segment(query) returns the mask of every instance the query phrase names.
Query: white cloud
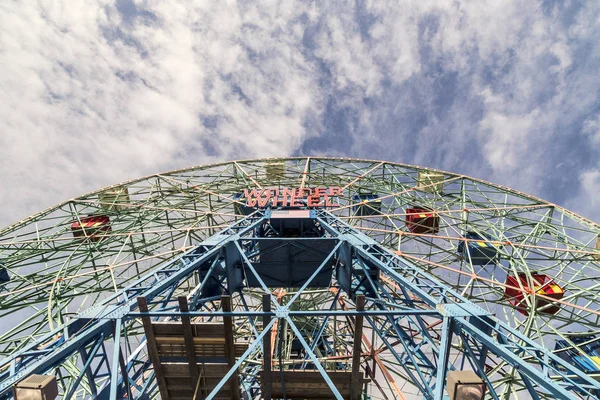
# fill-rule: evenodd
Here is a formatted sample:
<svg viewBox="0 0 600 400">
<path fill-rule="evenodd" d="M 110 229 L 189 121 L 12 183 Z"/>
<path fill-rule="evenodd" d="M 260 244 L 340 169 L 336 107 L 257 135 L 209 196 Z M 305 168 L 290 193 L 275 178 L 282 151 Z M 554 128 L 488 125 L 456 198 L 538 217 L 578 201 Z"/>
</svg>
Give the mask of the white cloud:
<svg viewBox="0 0 600 400">
<path fill-rule="evenodd" d="M 0 5 L 0 180 L 4 190 L 0 191 L 0 226 L 55 203 L 101 186 L 155 172 L 220 160 L 291 154 L 300 152 L 371 157 L 431 166 L 485 178 L 541 196 L 561 198 L 560 191 L 549 190 L 557 176 L 544 173 L 562 162 L 571 182 L 578 182 L 577 172 L 596 169 L 589 150 L 598 145 L 597 125 L 598 84 L 598 10 L 588 2 L 580 11 L 567 5 L 517 1 L 454 3 L 442 1 L 398 3 L 381 1 L 339 2 L 188 2 L 100 1 L 86 4 L 61 1 L 21 4 L 5 2 Z M 557 148 L 567 134 L 585 149 L 587 157 L 562 157 Z M 321 134 L 319 145 L 303 146 Z"/>
<path fill-rule="evenodd" d="M 575 209 L 579 209 L 582 214 L 595 222 L 600 221 L 600 163 L 598 163 L 598 167 L 584 171 L 580 174 L 579 181 L 581 185 L 581 190 L 576 197 L 569 201 L 564 205 L 568 208 Z"/>
<path fill-rule="evenodd" d="M 352 93 L 340 103 L 357 111 L 359 126 L 353 128 L 353 155 L 373 154 L 372 147 L 379 158 L 390 158 L 452 170 L 498 182 L 554 201 L 565 202 L 566 191 L 571 196 L 580 196 L 574 189 L 579 169 L 593 166 L 592 156 L 573 156 L 574 149 L 581 147 L 588 152 L 596 151 L 596 159 L 600 158 L 598 144 L 593 139 L 591 148 L 586 145 L 587 140 L 577 128 L 598 103 L 598 44 L 594 38 L 598 33 L 598 9 L 588 4 L 579 10 L 539 2 L 495 1 L 452 4 L 444 1 L 410 3 L 398 8 L 383 2 L 371 2 L 368 10 L 374 22 L 369 29 L 371 41 L 357 45 L 346 41 L 347 53 L 360 55 L 362 63 L 353 63 L 354 70 L 338 80 L 352 76 L 369 77 L 369 59 L 377 66 L 379 87 L 370 82 L 355 79 Z M 373 107 L 363 107 L 363 97 L 370 97 Z M 396 68 L 401 59 L 408 60 L 400 69 Z M 556 171 L 554 166 L 562 162 L 565 168 Z M 331 60 L 338 73 L 342 70 Z M 584 211 L 579 205 L 575 211 Z M 389 90 L 385 85 L 396 86 Z M 450 83 L 442 81 L 447 76 Z"/>
<path fill-rule="evenodd" d="M 488 161 L 496 171 L 507 172 L 514 170 L 522 165 L 522 160 L 528 156 L 529 144 L 528 136 L 533 130 L 536 119 L 539 115 L 539 110 L 535 110 L 528 114 L 512 116 L 493 112 L 488 113 L 481 123 L 481 129 L 488 132 L 488 136 L 483 147 L 488 157 Z"/>
<path fill-rule="evenodd" d="M 595 115 L 588 118 L 584 121 L 583 128 L 583 132 L 589 139 L 591 145 L 600 148 L 600 113 L 599 115 Z"/>
<path fill-rule="evenodd" d="M 280 4 L 267 9 L 223 3 L 155 3 L 145 11 L 148 4 L 138 2 L 137 15 L 122 16 L 111 2 L 81 3 L 54 1 L 46 3 L 3 3 L 0 7 L 1 44 L 0 63 L 1 123 L 0 178 L 3 188 L 0 195 L 2 225 L 78 194 L 126 179 L 164 170 L 226 159 L 290 154 L 307 134 L 303 122 L 307 113 L 318 114 L 321 108 L 315 73 L 297 47 L 298 27 L 288 23 L 302 13 L 302 7 Z"/>
</svg>

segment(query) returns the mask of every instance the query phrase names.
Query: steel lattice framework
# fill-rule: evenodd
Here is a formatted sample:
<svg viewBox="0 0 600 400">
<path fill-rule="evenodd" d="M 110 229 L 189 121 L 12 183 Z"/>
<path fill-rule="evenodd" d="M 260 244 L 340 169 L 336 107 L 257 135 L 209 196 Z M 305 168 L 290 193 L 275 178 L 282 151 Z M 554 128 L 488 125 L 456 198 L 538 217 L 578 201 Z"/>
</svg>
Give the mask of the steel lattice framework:
<svg viewBox="0 0 600 400">
<path fill-rule="evenodd" d="M 66 398 L 169 397 L 160 391 L 148 355 L 140 317 L 145 315 L 164 320 L 180 320 L 184 314 L 198 322 L 233 317 L 236 337 L 250 344 L 237 363 L 242 390 L 248 398 L 260 398 L 260 368 L 265 356 L 262 339 L 272 336 L 276 369 L 315 369 L 323 373 L 334 397 L 342 398 L 326 372 L 351 368 L 353 349 L 361 345 L 360 368 L 370 380 L 364 398 L 442 398 L 447 371 L 470 368 L 486 379 L 488 398 L 596 398 L 600 392 L 599 374 L 574 367 L 561 356 L 567 349 L 593 364 L 598 361 L 584 347 L 600 340 L 600 276 L 599 225 L 556 205 L 498 185 L 452 173 L 393 163 L 363 160 L 306 157 L 228 162 L 159 174 L 109 187 L 52 207 L 0 231 L 0 352 L 4 357 L 0 369 L 0 394 L 9 395 L 12 384 L 32 373 L 54 373 L 59 379 L 61 395 Z M 276 283 L 255 268 L 265 254 L 264 227 L 272 219 L 270 208 L 250 214 L 240 194 L 245 190 L 293 188 L 341 187 L 337 207 L 315 210 L 310 218 L 320 230 L 318 238 L 295 239 L 288 245 L 308 251 L 317 247 L 324 260 L 306 281 Z M 111 227 L 84 238 L 75 236 L 74 227 L 92 216 L 108 217 Z M 415 229 L 407 221 L 415 207 L 438 218 L 436 231 Z M 216 292 L 206 285 L 216 276 L 222 292 L 232 295 L 232 312 L 225 311 Z M 352 343 L 358 318 L 366 323 L 361 343 Z M 181 312 L 177 297 L 186 296 L 191 312 Z M 146 298 L 150 312 L 140 312 L 136 297 Z M 465 251 L 472 244 L 490 248 L 492 253 Z M 558 299 L 543 289 L 552 286 L 565 291 Z M 274 311 L 264 311 L 263 296 L 268 295 Z M 315 284 L 323 274 L 333 276 L 327 285 Z M 364 312 L 356 305 L 361 295 L 365 296 Z M 244 271 L 239 279 L 232 274 L 237 267 Z M 540 275 L 551 280 L 538 287 Z M 554 350 L 557 342 L 563 343 L 563 350 Z"/>
</svg>

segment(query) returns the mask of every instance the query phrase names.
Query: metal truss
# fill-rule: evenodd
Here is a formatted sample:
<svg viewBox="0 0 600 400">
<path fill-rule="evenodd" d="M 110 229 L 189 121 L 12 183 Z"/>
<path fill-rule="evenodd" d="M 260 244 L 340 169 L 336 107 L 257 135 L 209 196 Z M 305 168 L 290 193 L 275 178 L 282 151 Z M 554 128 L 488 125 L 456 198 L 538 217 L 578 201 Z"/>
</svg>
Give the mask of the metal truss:
<svg viewBox="0 0 600 400">
<path fill-rule="evenodd" d="M 77 318 L 11 357 L 9 370 L 1 376 L 0 394 L 6 394 L 17 380 L 32 373 L 53 373 L 75 377 L 74 381 L 64 389 L 65 397 L 70 398 L 80 391 L 101 398 L 117 398 L 127 394 L 131 398 L 144 398 L 156 390 L 138 326 L 141 316 L 178 319 L 184 314 L 191 318 L 214 318 L 229 316 L 236 318 L 236 327 L 250 327 L 251 344 L 208 397 L 212 399 L 238 368 L 242 371 L 244 393 L 249 398 L 260 398 L 255 368 L 265 356 L 261 344 L 264 336 L 271 333 L 274 322 L 290 328 L 292 337 L 300 341 L 305 355 L 297 360 L 306 368 L 309 363 L 320 372 L 335 398 L 343 398 L 324 367 L 328 361 L 315 351 L 315 346 L 321 341 L 325 326 L 333 317 L 364 317 L 375 337 L 386 345 L 390 361 L 395 363 L 427 399 L 443 399 L 446 371 L 467 365 L 485 377 L 491 397 L 499 398 L 494 374 L 485 369 L 488 359 L 503 359 L 507 365 L 518 370 L 521 379 L 533 398 L 571 398 L 574 390 L 591 396 L 593 390 L 600 390 L 600 384 L 539 345 L 489 317 L 488 313 L 407 260 L 390 252 L 373 240 L 325 211 L 319 211 L 316 220 L 329 234 L 315 240 L 336 239 L 336 245 L 311 275 L 285 304 L 281 304 L 276 293 L 269 289 L 251 261 L 261 255 L 259 229 L 271 216 L 268 210 L 263 217 L 258 212 L 205 241 L 179 258 L 166 263 L 100 304 L 81 314 Z M 334 305 L 342 289 L 350 300 L 366 295 L 365 310 L 296 309 L 292 306 L 328 264 L 334 258 L 338 286 L 332 293 Z M 253 275 L 260 294 L 269 296 L 275 312 L 253 311 L 247 306 L 232 312 L 220 311 L 211 307 L 211 297 L 204 295 L 210 277 L 221 279 L 230 293 L 239 295 L 239 304 L 247 305 L 254 299 L 243 291 L 250 281 L 247 275 Z M 188 297 L 191 311 L 183 312 L 176 306 L 174 296 L 183 283 L 195 276 L 204 278 Z M 379 284 L 379 275 L 387 276 L 399 289 L 392 293 Z M 136 312 L 138 296 L 144 298 L 152 308 L 146 312 Z M 252 319 L 269 315 L 270 323 L 260 329 Z M 453 347 L 461 350 L 461 356 L 452 362 L 450 356 Z M 312 330 L 307 331 L 306 318 L 313 319 Z M 78 370 L 74 357 L 79 357 L 82 368 Z M 295 245 L 303 239 L 287 239 Z M 107 351 L 106 342 L 112 343 L 112 351 Z"/>
<path fill-rule="evenodd" d="M 447 370 L 472 369 L 486 376 L 489 398 L 597 398 L 595 375 L 583 373 L 554 355 L 554 342 L 561 339 L 586 356 L 573 337 L 599 333 L 598 289 L 600 282 L 600 256 L 594 248 L 600 231 L 598 225 L 565 209 L 522 193 L 465 176 L 399 164 L 362 160 L 312 158 L 242 161 L 205 166 L 156 175 L 103 189 L 49 209 L 0 231 L 0 265 L 10 276 L 9 282 L 0 282 L 0 353 L 4 354 L 1 389 L 6 394 L 12 383 L 33 372 L 55 371 L 65 398 L 96 396 L 101 398 L 158 396 L 158 388 L 147 353 L 136 298 L 146 296 L 152 317 L 179 319 L 177 296 L 187 295 L 190 306 L 189 316 L 204 322 L 230 314 L 236 322 L 236 337 L 250 339 L 255 347 L 238 360 L 241 385 L 248 395 L 259 396 L 258 374 L 263 353 L 260 335 L 272 335 L 274 364 L 284 369 L 351 369 L 356 316 L 364 316 L 360 366 L 371 382 L 363 395 L 373 398 L 441 398 Z M 319 213 L 317 218 L 337 247 L 326 252 L 335 262 L 335 278 L 329 287 L 265 283 L 263 273 L 251 269 L 261 254 L 254 228 L 264 216 L 244 217 L 238 195 L 245 188 L 341 187 L 340 207 Z M 232 294 L 233 313 L 223 313 L 210 274 L 220 268 L 224 250 L 228 253 L 239 253 L 245 266 L 243 279 L 216 273 L 221 289 Z M 109 215 L 112 229 L 97 240 L 74 240 L 70 223 L 92 214 Z M 433 210 L 440 220 L 439 233 L 416 233 L 406 228 L 407 208 L 417 206 Z M 520 274 L 530 280 L 534 274 L 545 274 L 566 291 L 562 300 L 529 290 L 523 283 L 509 284 L 506 277 Z M 497 256 L 482 265 L 459 250 L 470 242 L 466 231 L 481 234 L 497 249 Z M 361 212 L 354 195 L 375 192 L 381 201 L 379 212 Z M 263 313 L 262 294 L 271 293 L 273 312 Z M 507 288 L 522 294 L 519 306 L 507 301 Z M 106 192 L 127 189 L 127 196 L 107 201 Z M 442 183 L 420 179 L 423 173 L 442 175 Z M 359 295 L 366 295 L 365 311 L 354 310 Z M 237 288 L 229 282 L 249 282 L 255 287 Z M 264 316 L 272 316 L 270 328 L 261 326 Z"/>
</svg>

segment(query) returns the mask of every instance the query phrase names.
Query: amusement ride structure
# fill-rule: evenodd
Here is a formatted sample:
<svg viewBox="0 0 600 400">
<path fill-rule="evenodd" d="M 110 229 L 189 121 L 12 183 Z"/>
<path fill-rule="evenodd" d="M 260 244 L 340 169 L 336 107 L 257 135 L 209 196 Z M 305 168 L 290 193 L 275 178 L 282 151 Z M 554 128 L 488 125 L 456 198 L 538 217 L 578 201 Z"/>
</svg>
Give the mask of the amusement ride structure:
<svg viewBox="0 0 600 400">
<path fill-rule="evenodd" d="M 575 399 L 600 398 L 600 226 L 561 207 L 511 189 L 462 175 L 401 164 L 368 160 L 306 157 L 228 162 L 157 174 L 106 188 L 62 203 L 0 230 L 0 397 L 23 399 L 84 398 L 241 399 Z"/>
</svg>

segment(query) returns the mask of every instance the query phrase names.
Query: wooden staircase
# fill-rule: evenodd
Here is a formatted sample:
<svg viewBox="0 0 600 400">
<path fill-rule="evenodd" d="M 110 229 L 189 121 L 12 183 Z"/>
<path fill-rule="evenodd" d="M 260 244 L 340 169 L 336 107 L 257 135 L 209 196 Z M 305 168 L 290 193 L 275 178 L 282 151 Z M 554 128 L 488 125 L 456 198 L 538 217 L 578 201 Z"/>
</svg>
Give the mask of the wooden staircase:
<svg viewBox="0 0 600 400">
<path fill-rule="evenodd" d="M 225 317 L 223 322 L 210 323 L 204 322 L 190 322 L 189 317 L 183 316 L 181 321 L 153 321 L 148 317 L 142 318 L 147 341 L 148 352 L 153 365 L 162 400 L 180 400 L 203 399 L 212 391 L 235 363 L 235 358 L 241 356 L 248 347 L 248 343 L 235 343 L 233 339 L 233 328 L 231 317 Z M 218 393 L 215 399 L 240 399 L 239 380 L 237 370 Z M 139 310 L 145 313 L 148 309 L 145 298 L 138 298 Z M 225 311 L 230 310 L 230 297 L 224 296 L 222 300 L 222 306 Z M 180 311 L 188 311 L 188 306 L 186 297 L 180 297 Z"/>
<path fill-rule="evenodd" d="M 191 322 L 188 316 L 182 315 L 181 321 L 152 321 L 150 317 L 141 317 L 146 336 L 149 357 L 153 365 L 162 400 L 193 400 L 206 398 L 234 365 L 237 357 L 241 356 L 248 348 L 248 343 L 234 342 L 232 317 L 223 317 L 223 322 Z M 330 388 L 318 370 L 285 370 L 281 372 L 272 370 L 272 352 L 271 334 L 265 334 L 263 338 L 263 348 L 271 351 L 265 351 L 263 359 L 263 368 L 260 374 L 261 395 L 263 399 L 330 399 L 334 397 Z M 363 316 L 358 315 L 355 320 L 354 335 L 354 352 L 352 358 L 352 371 L 325 371 L 343 399 L 356 400 L 360 399 L 362 386 L 367 382 L 360 370 L 362 323 Z M 240 400 L 239 371 L 236 370 L 214 398 L 218 400 L 227 399 Z M 231 311 L 231 300 L 229 296 L 223 296 L 221 302 L 222 309 L 226 312 Z M 138 297 L 138 304 L 141 312 L 148 312 L 146 298 Z M 179 305 L 182 312 L 188 312 L 187 298 L 179 297 Z M 263 311 L 270 311 L 270 295 L 264 295 L 263 300 Z M 357 296 L 357 310 L 363 310 L 364 296 Z M 268 326 L 271 317 L 265 315 L 262 326 Z"/>
</svg>

